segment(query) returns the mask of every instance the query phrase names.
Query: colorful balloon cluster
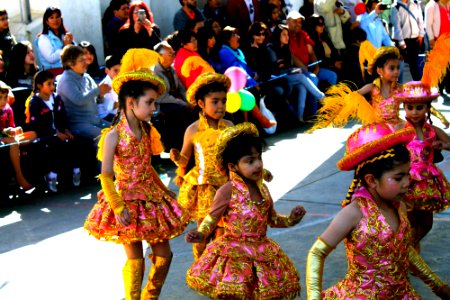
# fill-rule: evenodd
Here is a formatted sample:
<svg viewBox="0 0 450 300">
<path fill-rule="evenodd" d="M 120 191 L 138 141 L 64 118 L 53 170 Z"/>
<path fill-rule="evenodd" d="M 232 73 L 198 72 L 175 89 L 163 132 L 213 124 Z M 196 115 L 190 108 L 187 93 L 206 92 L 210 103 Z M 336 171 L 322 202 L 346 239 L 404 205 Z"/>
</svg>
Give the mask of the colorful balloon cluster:
<svg viewBox="0 0 450 300">
<path fill-rule="evenodd" d="M 234 113 L 240 109 L 244 111 L 249 111 L 253 109 L 256 103 L 254 95 L 243 88 L 244 88 L 247 82 L 247 74 L 245 70 L 239 67 L 229 67 L 224 73 L 231 81 L 231 85 L 227 96 L 226 111 L 230 113 Z"/>
</svg>

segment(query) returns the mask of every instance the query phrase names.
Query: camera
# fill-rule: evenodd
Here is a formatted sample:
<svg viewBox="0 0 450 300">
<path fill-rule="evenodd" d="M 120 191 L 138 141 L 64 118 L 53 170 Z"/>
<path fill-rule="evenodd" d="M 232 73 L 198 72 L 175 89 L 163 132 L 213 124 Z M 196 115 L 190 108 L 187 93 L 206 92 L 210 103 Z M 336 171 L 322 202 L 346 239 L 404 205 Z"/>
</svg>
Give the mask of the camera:
<svg viewBox="0 0 450 300">
<path fill-rule="evenodd" d="M 138 21 L 142 23 L 144 23 L 146 18 L 146 13 L 145 9 L 139 9 L 137 13 L 138 13 Z"/>
<path fill-rule="evenodd" d="M 380 4 L 379 7 L 380 10 L 385 10 L 390 8 L 390 6 L 386 4 Z"/>
</svg>

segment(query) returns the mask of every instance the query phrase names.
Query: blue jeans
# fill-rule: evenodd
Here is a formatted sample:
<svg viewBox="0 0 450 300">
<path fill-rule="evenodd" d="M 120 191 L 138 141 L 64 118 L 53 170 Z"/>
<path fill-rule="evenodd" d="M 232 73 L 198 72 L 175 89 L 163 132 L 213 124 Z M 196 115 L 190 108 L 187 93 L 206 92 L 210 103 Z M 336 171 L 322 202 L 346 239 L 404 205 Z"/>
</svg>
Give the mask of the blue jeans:
<svg viewBox="0 0 450 300">
<path fill-rule="evenodd" d="M 325 81 L 331 84 L 331 85 L 335 85 L 337 82 L 337 75 L 335 72 L 325 68 L 320 68 L 317 76 L 319 79 L 320 80 Z"/>
</svg>

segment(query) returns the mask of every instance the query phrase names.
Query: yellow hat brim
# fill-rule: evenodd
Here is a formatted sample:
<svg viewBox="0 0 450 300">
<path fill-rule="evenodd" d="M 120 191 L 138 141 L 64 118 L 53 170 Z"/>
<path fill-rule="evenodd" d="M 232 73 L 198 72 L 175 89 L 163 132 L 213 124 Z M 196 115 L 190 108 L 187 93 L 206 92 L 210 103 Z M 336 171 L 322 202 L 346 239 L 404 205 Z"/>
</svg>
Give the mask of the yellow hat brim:
<svg viewBox="0 0 450 300">
<path fill-rule="evenodd" d="M 159 77 L 149 70 L 141 70 L 137 71 L 127 72 L 117 75 L 112 82 L 112 87 L 114 91 L 118 94 L 123 84 L 128 81 L 145 81 L 149 82 L 153 84 L 157 87 L 157 91 L 159 95 L 162 95 L 165 91 L 166 88 L 163 80 Z"/>
<path fill-rule="evenodd" d="M 191 85 L 188 89 L 186 93 L 186 98 L 187 100 L 190 104 L 195 106 L 197 103 L 196 95 L 199 89 L 206 85 L 211 83 L 216 82 L 222 83 L 225 87 L 227 91 L 228 91 L 231 85 L 231 80 L 225 75 L 217 73 L 204 73 L 200 75 L 199 75 L 195 81 Z"/>
</svg>

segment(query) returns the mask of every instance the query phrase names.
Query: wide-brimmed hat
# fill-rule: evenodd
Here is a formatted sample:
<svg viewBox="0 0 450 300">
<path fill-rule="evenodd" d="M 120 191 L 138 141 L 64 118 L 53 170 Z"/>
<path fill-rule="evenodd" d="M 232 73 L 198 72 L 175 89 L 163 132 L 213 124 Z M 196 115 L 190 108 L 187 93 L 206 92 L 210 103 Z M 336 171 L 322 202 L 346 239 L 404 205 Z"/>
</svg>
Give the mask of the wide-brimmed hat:
<svg viewBox="0 0 450 300">
<path fill-rule="evenodd" d="M 139 81 L 137 80 L 150 82 L 156 85 L 158 94 L 163 94 L 166 88 L 163 79 L 159 77 L 152 71 L 152 67 L 157 63 L 162 61 L 162 57 L 157 52 L 143 48 L 132 48 L 127 51 L 122 58 L 121 62 L 120 73 L 112 80 L 112 89 L 118 94 L 123 83 L 132 80 Z"/>
<path fill-rule="evenodd" d="M 225 87 L 227 91 L 228 91 L 231 85 L 231 80 L 225 75 L 217 73 L 208 72 L 202 74 L 198 76 L 194 82 L 189 87 L 186 93 L 186 98 L 189 103 L 195 106 L 197 103 L 196 95 L 199 89 L 206 85 L 211 83 L 216 82 L 222 83 Z"/>
<path fill-rule="evenodd" d="M 437 99 L 440 95 L 438 89 L 431 91 L 430 87 L 426 86 L 420 81 L 412 81 L 405 83 L 402 87 L 402 91 L 399 93 L 393 95 L 394 99 L 400 102 L 411 103 L 416 103 L 431 102 Z"/>
<path fill-rule="evenodd" d="M 389 149 L 398 144 L 405 144 L 409 142 L 414 138 L 415 134 L 414 128 L 405 128 L 396 131 L 394 127 L 387 123 L 383 122 L 379 122 L 362 126 L 350 135 L 346 143 L 346 151 L 344 157 L 337 163 L 337 167 L 341 170 L 346 171 L 354 169 L 361 163 L 367 159 L 379 153 Z"/>
<path fill-rule="evenodd" d="M 216 159 L 215 161 L 216 165 L 216 169 L 223 175 L 227 174 L 226 169 L 223 165 L 223 151 L 227 148 L 228 144 L 232 139 L 236 138 L 239 134 L 244 133 L 255 136 L 259 136 L 258 130 L 254 124 L 249 122 L 244 122 L 234 126 L 224 129 L 220 134 L 217 140 L 216 145 Z"/>
<path fill-rule="evenodd" d="M 378 48 L 372 60 L 370 62 L 369 60 L 368 68 L 368 72 L 370 75 L 374 75 L 372 74 L 377 70 L 373 70 L 373 68 L 377 61 L 383 56 L 389 54 L 393 54 L 400 58 L 400 53 L 397 47 L 393 46 L 384 46 L 379 48 Z"/>
</svg>

